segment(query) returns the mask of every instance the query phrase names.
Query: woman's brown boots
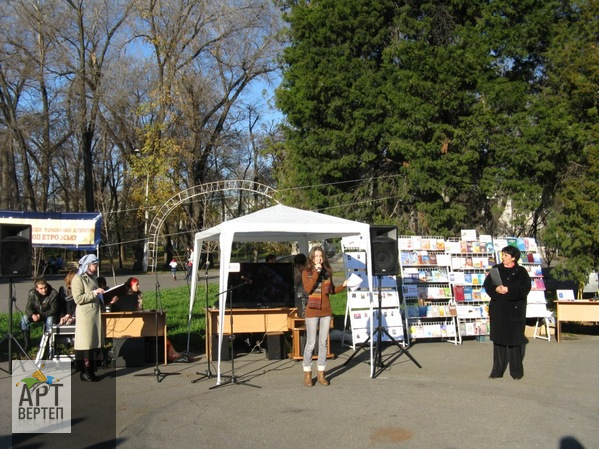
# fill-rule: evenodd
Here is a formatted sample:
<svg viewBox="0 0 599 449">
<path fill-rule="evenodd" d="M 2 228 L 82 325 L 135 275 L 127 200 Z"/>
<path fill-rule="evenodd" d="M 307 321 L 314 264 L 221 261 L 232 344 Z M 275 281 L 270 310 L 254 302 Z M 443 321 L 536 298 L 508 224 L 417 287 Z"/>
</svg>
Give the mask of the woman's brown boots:
<svg viewBox="0 0 599 449">
<path fill-rule="evenodd" d="M 313 386 L 312 373 L 311 371 L 304 371 L 304 386 L 308 387 L 312 387 Z M 329 381 L 325 378 L 325 371 L 319 371 L 321 370 L 317 371 L 317 381 L 322 385 L 327 386 L 329 385 Z"/>
<path fill-rule="evenodd" d="M 317 379 L 319 383 L 325 386 L 327 386 L 329 385 L 329 381 L 325 379 L 325 371 L 321 371 L 319 370 L 317 375 Z"/>
</svg>

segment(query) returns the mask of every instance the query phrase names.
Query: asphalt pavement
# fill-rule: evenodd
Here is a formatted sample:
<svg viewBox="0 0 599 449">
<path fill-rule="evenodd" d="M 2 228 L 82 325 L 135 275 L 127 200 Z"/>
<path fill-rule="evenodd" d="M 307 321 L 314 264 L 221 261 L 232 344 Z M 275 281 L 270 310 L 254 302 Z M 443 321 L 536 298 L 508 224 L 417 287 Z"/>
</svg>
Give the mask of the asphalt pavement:
<svg viewBox="0 0 599 449">
<path fill-rule="evenodd" d="M 423 368 L 418 366 L 394 345 L 386 345 L 382 352 L 383 364 L 375 367 L 375 377 L 371 378 L 370 353 L 333 342 L 332 351 L 337 357 L 327 363 L 330 386 L 316 385 L 312 388 L 304 387 L 301 363 L 290 359 L 269 360 L 265 352 L 238 354 L 234 360 L 221 362 L 222 378 L 217 385 L 215 362 L 209 363 L 203 354 L 192 354 L 193 362 L 135 368 L 112 368 L 99 372 L 101 382 L 82 386 L 92 398 L 104 395 L 102 388 L 114 385 L 114 435 L 102 445 L 75 436 L 77 428 L 85 425 L 86 418 L 75 416 L 73 435 L 65 448 L 166 448 L 170 447 L 267 449 L 292 448 L 434 448 L 438 449 L 525 448 L 587 449 L 599 448 L 596 426 L 599 420 L 598 335 L 565 334 L 561 342 L 531 339 L 526 349 L 524 378 L 517 381 L 508 376 L 498 379 L 488 379 L 492 361 L 492 343 L 467 340 L 462 344 L 417 341 L 407 351 Z M 0 447 L 11 447 L 11 380 L 5 362 L 0 364 Z M 57 447 L 46 434 L 32 435 L 16 446 L 32 448 Z M 170 273 L 158 274 L 161 288 L 185 284 L 169 280 Z M 144 288 L 157 278 L 154 274 L 139 276 Z M 20 282 L 15 287 L 20 296 L 27 286 Z M 80 389 L 82 384 L 75 375 L 71 381 Z M 355 354 L 348 366 L 343 364 Z"/>
<path fill-rule="evenodd" d="M 587 335 L 565 335 L 561 342 L 531 339 L 526 350 L 524 379 L 516 381 L 507 375 L 500 379 L 489 379 L 492 343 L 469 340 L 460 345 L 443 342 L 417 342 L 407 351 L 423 367 L 420 368 L 393 344 L 383 350 L 383 364 L 375 368 L 375 378 L 370 378 L 370 353 L 361 349 L 348 365 L 343 365 L 355 351 L 334 341 L 332 348 L 337 357 L 327 365 L 330 386 L 315 385 L 311 388 L 303 386 L 301 363 L 290 359 L 268 360 L 265 352 L 240 354 L 232 361 L 221 362 L 222 375 L 220 384 L 215 380 L 216 363 L 209 364 L 202 354 L 195 354 L 193 362 L 138 368 L 114 368 L 98 372 L 103 379 L 96 384 L 85 384 L 84 389 L 91 397 L 103 395 L 101 388 L 113 383 L 116 398 L 114 438 L 105 445 L 94 445 L 74 437 L 65 448 L 117 447 L 122 448 L 164 448 L 171 447 L 275 449 L 284 448 L 477 448 L 545 448 L 574 449 L 599 447 L 596 428 L 599 417 L 598 349 L 599 337 Z M 0 367 L 0 440 L 0 447 L 9 447 L 11 427 L 10 393 L 11 381 L 4 362 Z M 46 435 L 30 435 L 23 447 L 54 447 Z M 85 425 L 85 419 L 75 419 L 75 428 Z M 82 383 L 75 375 L 71 381 L 80 389 Z"/>
</svg>

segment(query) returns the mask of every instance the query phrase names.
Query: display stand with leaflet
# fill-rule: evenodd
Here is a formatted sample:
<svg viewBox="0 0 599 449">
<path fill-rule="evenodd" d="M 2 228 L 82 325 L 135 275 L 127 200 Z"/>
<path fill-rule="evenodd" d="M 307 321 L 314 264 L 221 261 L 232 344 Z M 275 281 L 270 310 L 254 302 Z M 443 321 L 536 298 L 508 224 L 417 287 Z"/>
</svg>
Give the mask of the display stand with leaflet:
<svg viewBox="0 0 599 449">
<path fill-rule="evenodd" d="M 372 378 L 376 377 L 385 369 L 386 365 L 382 358 L 382 345 L 383 333 L 399 350 L 400 357 L 403 354 L 407 355 L 413 363 L 420 368 L 423 368 L 410 353 L 407 349 L 403 347 L 394 339 L 383 325 L 382 308 L 382 275 L 377 276 L 378 284 L 378 302 L 377 311 L 378 317 L 377 326 L 372 335 L 372 338 L 376 338 L 375 352 L 373 362 L 373 373 Z M 347 366 L 351 360 L 355 357 L 359 350 L 365 348 L 368 344 L 371 338 L 371 335 L 363 343 L 356 347 L 354 352 L 343 365 Z M 380 368 L 377 373 L 376 368 Z M 387 360 L 394 356 L 392 355 Z"/>
</svg>

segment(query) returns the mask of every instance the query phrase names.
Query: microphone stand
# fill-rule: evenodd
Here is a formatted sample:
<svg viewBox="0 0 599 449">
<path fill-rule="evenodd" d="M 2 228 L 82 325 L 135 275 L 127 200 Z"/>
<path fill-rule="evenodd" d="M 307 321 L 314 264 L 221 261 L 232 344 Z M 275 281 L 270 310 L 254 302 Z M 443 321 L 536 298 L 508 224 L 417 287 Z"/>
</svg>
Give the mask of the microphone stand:
<svg viewBox="0 0 599 449">
<path fill-rule="evenodd" d="M 205 316 L 207 321 L 209 319 L 208 314 L 209 303 L 208 282 L 208 275 L 210 263 L 207 255 L 205 266 Z M 200 380 L 204 378 L 212 378 L 211 365 L 212 342 L 209 342 L 206 346 L 207 369 Z M 189 346 L 190 342 L 189 337 L 191 330 L 191 320 L 189 320 L 188 329 L 188 343 L 187 350 L 189 353 Z M 208 340 L 209 336 L 206 334 L 205 338 Z"/>
<path fill-rule="evenodd" d="M 230 333 L 229 337 L 230 341 L 231 367 L 231 376 L 220 376 L 223 377 L 227 377 L 229 380 L 223 383 L 218 383 L 209 389 L 215 389 L 219 387 L 232 384 L 249 386 L 256 388 L 261 388 L 260 386 L 247 383 L 247 381 L 239 381 L 235 374 L 234 361 L 235 357 L 234 350 L 234 343 L 235 337 L 233 329 L 233 291 L 238 288 L 246 284 L 252 284 L 251 280 L 241 276 L 242 282 L 239 284 L 217 294 L 219 296 L 231 291 L 229 308 L 230 318 Z M 225 305 L 226 310 L 226 296 L 224 297 Z"/>
<path fill-rule="evenodd" d="M 135 375 L 141 377 L 152 376 L 156 375 L 156 380 L 159 384 L 167 375 L 178 375 L 181 373 L 162 373 L 159 368 L 159 346 L 158 315 L 164 316 L 164 311 L 163 313 L 160 297 L 160 293 L 159 289 L 160 287 L 158 277 L 158 273 L 156 270 L 155 298 L 156 296 L 156 310 L 154 311 L 155 319 L 155 365 L 154 370 L 152 374 L 148 373 L 139 374 Z M 165 331 L 163 336 L 165 346 L 167 343 L 167 336 Z M 163 362 L 167 363 L 168 359 Z M 167 353 L 164 357 L 168 357 Z"/>
</svg>

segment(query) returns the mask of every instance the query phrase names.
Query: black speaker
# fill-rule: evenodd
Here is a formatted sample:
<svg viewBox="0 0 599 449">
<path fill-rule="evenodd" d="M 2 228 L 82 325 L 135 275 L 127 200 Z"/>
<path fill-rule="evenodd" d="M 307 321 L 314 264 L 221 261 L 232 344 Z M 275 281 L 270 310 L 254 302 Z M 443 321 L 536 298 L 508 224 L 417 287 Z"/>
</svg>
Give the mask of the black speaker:
<svg viewBox="0 0 599 449">
<path fill-rule="evenodd" d="M 390 275 L 397 275 L 399 271 L 398 268 L 398 259 L 397 226 L 370 226 L 370 234 L 372 259 L 373 273 L 374 276 Z"/>
<path fill-rule="evenodd" d="M 32 250 L 32 229 L 31 225 L 15 224 L 0 223 L 0 277 L 30 277 L 32 272 L 31 266 Z"/>
<path fill-rule="evenodd" d="M 156 364 L 156 337 L 145 337 L 145 360 L 146 364 Z M 160 336 L 158 338 L 158 363 L 163 365 L 164 361 L 164 337 Z"/>
<path fill-rule="evenodd" d="M 281 360 L 285 358 L 284 351 L 284 333 L 274 333 L 272 334 L 267 334 L 267 360 Z"/>
<path fill-rule="evenodd" d="M 221 347 L 221 361 L 231 361 L 231 354 L 229 344 L 230 340 L 228 335 L 223 335 L 223 339 Z M 213 334 L 211 340 L 211 361 L 218 361 L 218 334 Z"/>
</svg>

